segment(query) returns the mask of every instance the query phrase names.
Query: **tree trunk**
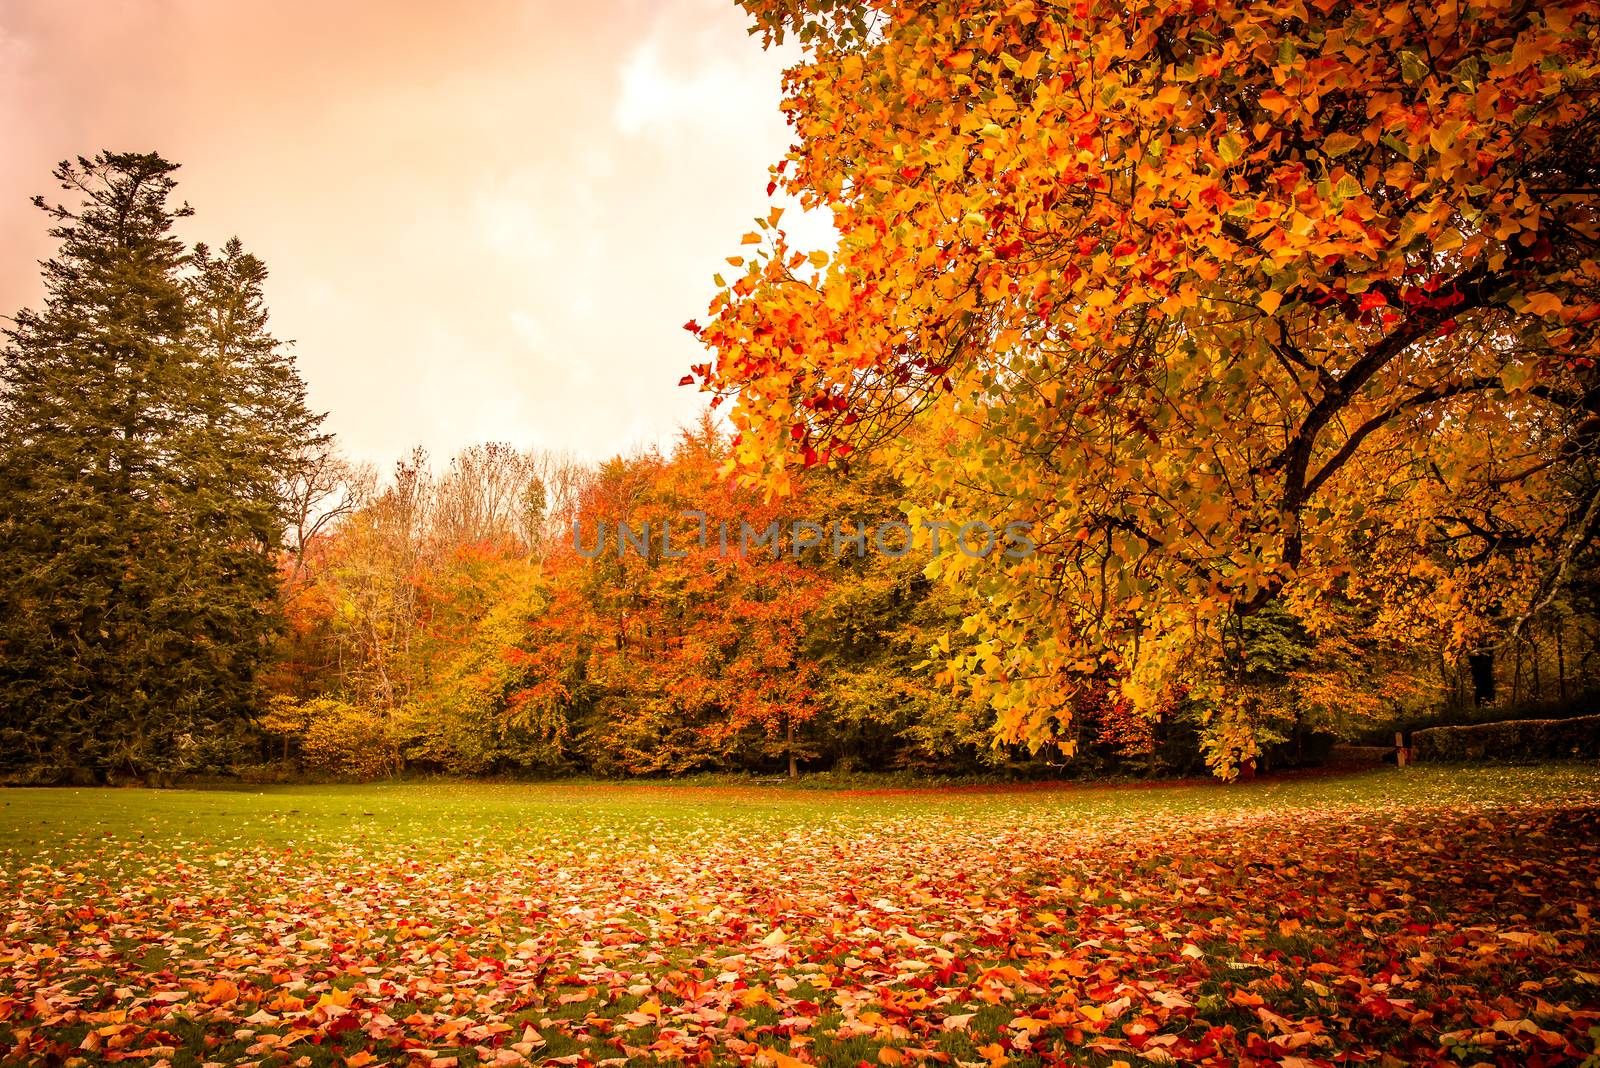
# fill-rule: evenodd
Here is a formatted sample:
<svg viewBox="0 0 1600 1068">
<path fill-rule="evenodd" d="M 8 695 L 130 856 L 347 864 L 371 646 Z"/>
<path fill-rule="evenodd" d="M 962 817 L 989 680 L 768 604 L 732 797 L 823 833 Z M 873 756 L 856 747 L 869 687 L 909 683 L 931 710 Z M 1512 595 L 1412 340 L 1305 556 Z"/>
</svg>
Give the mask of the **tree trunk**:
<svg viewBox="0 0 1600 1068">
<path fill-rule="evenodd" d="M 1564 623 L 1558 619 L 1555 631 L 1555 643 L 1558 677 L 1558 699 L 1564 702 L 1567 698 L 1563 636 Z"/>
<path fill-rule="evenodd" d="M 1541 646 L 1531 634 L 1529 639 L 1531 674 L 1532 698 L 1535 703 L 1542 701 L 1543 697 L 1540 663 L 1542 652 Z"/>
<path fill-rule="evenodd" d="M 798 777 L 797 761 L 794 749 L 794 726 L 792 716 L 786 714 L 786 752 L 788 763 L 788 777 L 793 780 Z"/>
<path fill-rule="evenodd" d="M 1520 638 L 1514 644 L 1514 655 L 1513 676 L 1511 685 L 1510 704 L 1514 708 L 1522 702 L 1523 643 Z"/>
<path fill-rule="evenodd" d="M 1478 706 L 1492 704 L 1496 696 L 1496 692 L 1494 656 L 1492 652 L 1469 653 L 1468 662 L 1474 690 L 1474 703 Z"/>
</svg>

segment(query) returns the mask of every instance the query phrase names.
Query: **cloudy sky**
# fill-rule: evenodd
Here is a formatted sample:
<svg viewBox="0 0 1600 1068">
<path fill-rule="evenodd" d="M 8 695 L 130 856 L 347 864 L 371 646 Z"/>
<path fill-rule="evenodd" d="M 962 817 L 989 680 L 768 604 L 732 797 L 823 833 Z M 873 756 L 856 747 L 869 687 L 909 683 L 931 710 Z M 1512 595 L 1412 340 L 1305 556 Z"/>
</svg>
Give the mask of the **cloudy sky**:
<svg viewBox="0 0 1600 1068">
<path fill-rule="evenodd" d="M 670 438 L 701 402 L 677 381 L 702 352 L 680 324 L 704 313 L 714 273 L 768 206 L 766 172 L 790 141 L 777 106 L 784 53 L 764 53 L 732 0 L 480 0 L 456 4 L 421 0 L 0 0 L 0 315 L 39 302 L 38 260 L 53 251 L 30 195 L 51 192 L 49 170 L 60 159 L 101 149 L 156 150 L 182 165 L 180 194 L 197 209 L 184 234 L 216 244 L 236 234 L 269 265 L 274 332 L 293 340 L 312 398 L 353 455 L 386 464 L 417 443 L 439 456 L 482 439 L 566 449 L 591 459 Z M 804 218 L 792 229 L 822 243 L 827 228 Z"/>
</svg>

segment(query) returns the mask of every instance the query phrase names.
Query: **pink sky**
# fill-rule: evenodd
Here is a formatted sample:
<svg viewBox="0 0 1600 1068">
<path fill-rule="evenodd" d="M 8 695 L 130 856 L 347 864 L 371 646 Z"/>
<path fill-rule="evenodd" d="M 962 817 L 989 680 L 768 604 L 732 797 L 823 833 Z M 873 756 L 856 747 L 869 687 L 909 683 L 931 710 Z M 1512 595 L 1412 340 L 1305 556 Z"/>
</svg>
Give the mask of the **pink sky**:
<svg viewBox="0 0 1600 1068">
<path fill-rule="evenodd" d="M 276 334 L 293 340 L 312 397 L 351 454 L 386 464 L 418 443 L 439 457 L 483 439 L 568 449 L 590 459 L 669 438 L 702 402 L 677 380 L 703 354 L 680 324 L 704 313 L 714 273 L 768 206 L 766 171 L 791 140 L 777 108 L 783 54 L 763 53 L 732 0 L 472 1 L 330 0 L 0 0 L 0 315 L 39 302 L 38 260 L 53 251 L 30 195 L 52 192 L 49 171 L 59 159 L 100 150 L 155 150 L 182 164 L 180 194 L 197 209 L 184 235 L 216 244 L 236 233 L 272 270 L 268 293 Z M 793 229 L 823 243 L 828 229 L 804 218 Z"/>
</svg>

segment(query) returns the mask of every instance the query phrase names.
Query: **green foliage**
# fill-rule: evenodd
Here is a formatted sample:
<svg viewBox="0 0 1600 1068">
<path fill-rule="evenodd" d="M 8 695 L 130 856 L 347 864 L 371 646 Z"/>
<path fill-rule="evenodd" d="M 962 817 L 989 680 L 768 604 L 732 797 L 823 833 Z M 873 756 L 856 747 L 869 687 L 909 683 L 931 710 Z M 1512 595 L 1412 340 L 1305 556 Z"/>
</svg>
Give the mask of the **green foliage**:
<svg viewBox="0 0 1600 1068">
<path fill-rule="evenodd" d="M 1253 682 L 1270 684 L 1287 682 L 1294 671 L 1305 666 L 1312 660 L 1313 644 L 1300 621 L 1278 602 L 1271 602 L 1261 610 L 1239 620 L 1240 644 L 1239 655 L 1240 669 L 1245 677 Z"/>
<path fill-rule="evenodd" d="M 1251 614 L 1232 618 L 1228 630 L 1232 637 L 1227 673 L 1196 688 L 1194 706 L 1200 727 L 1199 744 L 1207 765 L 1222 778 L 1271 767 L 1296 766 L 1315 761 L 1332 737 L 1354 738 L 1415 704 L 1442 701 L 1443 684 L 1424 650 L 1374 638 L 1371 613 L 1346 603 L 1326 615 L 1316 633 L 1284 603 L 1273 601 Z"/>
<path fill-rule="evenodd" d="M 54 177 L 79 203 L 47 206 L 59 250 L 44 266 L 45 301 L 41 310 L 21 310 L 6 333 L 0 415 L 0 760 L 77 778 L 132 774 L 159 778 L 215 763 L 256 708 L 278 618 L 275 558 L 284 524 L 279 485 L 296 446 L 317 436 L 318 419 L 307 411 L 298 375 L 267 330 L 261 287 L 266 269 L 232 240 L 218 258 L 202 246 L 189 255 L 171 227 L 191 210 L 171 204 L 176 166 L 154 154 L 106 153 L 58 166 Z"/>
<path fill-rule="evenodd" d="M 993 764 L 1004 757 L 991 744 L 992 715 L 969 697 L 941 683 L 927 662 L 932 648 L 960 619 L 947 591 L 929 584 L 914 561 L 872 556 L 839 568 L 832 591 L 807 620 L 807 655 L 818 663 L 822 677 L 818 692 L 824 709 L 817 724 L 825 755 L 849 769 L 884 770 L 897 767 L 962 771 Z"/>
</svg>

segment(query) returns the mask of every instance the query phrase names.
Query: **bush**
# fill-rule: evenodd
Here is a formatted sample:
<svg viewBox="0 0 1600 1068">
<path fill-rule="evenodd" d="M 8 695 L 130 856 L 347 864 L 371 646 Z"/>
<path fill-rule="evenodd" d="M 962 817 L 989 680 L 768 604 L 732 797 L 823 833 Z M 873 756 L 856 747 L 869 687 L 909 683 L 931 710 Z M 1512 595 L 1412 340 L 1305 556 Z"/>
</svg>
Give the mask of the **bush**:
<svg viewBox="0 0 1600 1068">
<path fill-rule="evenodd" d="M 1463 708 L 1439 703 L 1379 720 L 1347 737 L 1352 744 L 1390 746 L 1397 731 L 1409 736 L 1419 731 L 1436 727 L 1493 724 L 1516 720 L 1566 720 L 1594 715 L 1596 707 L 1600 705 L 1600 690 L 1577 693 L 1563 699 L 1509 704 L 1487 705 Z"/>
<path fill-rule="evenodd" d="M 1451 761 L 1563 759 L 1600 757 L 1600 714 L 1563 719 L 1517 720 L 1483 724 L 1426 728 L 1415 732 L 1410 740 L 1416 760 Z"/>
<path fill-rule="evenodd" d="M 241 783 L 253 785 L 274 785 L 297 782 L 303 778 L 295 766 L 283 761 L 239 764 L 232 768 L 233 773 Z"/>
<path fill-rule="evenodd" d="M 395 728 L 386 712 L 348 704 L 331 698 L 317 698 L 302 704 L 309 721 L 302 742 L 304 760 L 309 767 L 337 775 L 361 778 L 376 778 L 397 774 L 401 769 L 400 753 Z"/>
<path fill-rule="evenodd" d="M 1284 741 L 1268 747 L 1264 755 L 1263 765 L 1267 769 L 1297 769 L 1323 766 L 1329 762 L 1337 739 L 1334 734 L 1323 731 L 1299 729 Z"/>
</svg>

